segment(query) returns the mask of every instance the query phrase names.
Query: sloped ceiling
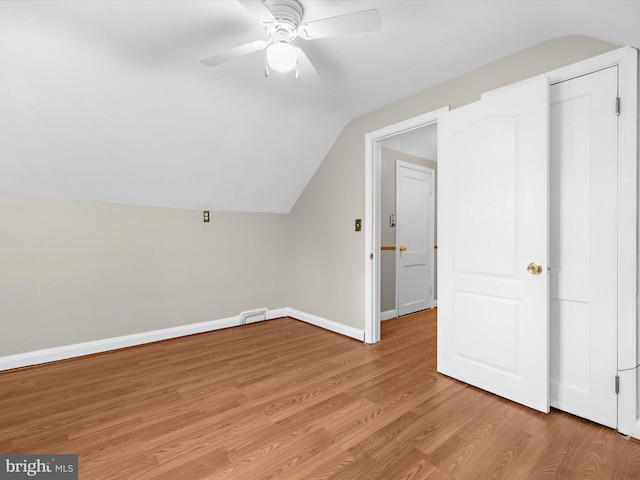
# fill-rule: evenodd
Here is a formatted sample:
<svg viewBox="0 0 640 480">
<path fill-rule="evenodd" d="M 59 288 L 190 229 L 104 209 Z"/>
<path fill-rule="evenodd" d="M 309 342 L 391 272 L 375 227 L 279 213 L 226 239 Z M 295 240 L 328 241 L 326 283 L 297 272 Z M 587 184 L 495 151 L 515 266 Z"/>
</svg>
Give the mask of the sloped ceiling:
<svg viewBox="0 0 640 480">
<path fill-rule="evenodd" d="M 588 35 L 623 45 L 640 46 L 640 1 L 432 1 L 302 0 L 306 21 L 372 8 L 378 9 L 382 18 L 382 31 L 300 43 L 325 80 L 323 85 L 311 87 L 290 75 L 274 74 L 265 79 L 263 51 L 211 69 L 199 63 L 199 59 L 252 40 L 265 38 L 264 30 L 236 0 L 188 1 L 20 1 L 0 1 L 0 193 L 115 203 L 218 210 L 286 213 L 290 210 L 346 123 L 361 115 L 504 56 L 549 39 L 570 34 Z"/>
</svg>

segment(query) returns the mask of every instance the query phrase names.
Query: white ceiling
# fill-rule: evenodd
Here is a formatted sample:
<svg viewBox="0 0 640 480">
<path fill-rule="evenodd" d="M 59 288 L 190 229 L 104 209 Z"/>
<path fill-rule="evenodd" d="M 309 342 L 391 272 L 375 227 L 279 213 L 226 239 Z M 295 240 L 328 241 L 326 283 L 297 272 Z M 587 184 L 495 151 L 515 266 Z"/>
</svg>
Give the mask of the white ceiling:
<svg viewBox="0 0 640 480">
<path fill-rule="evenodd" d="M 587 35 L 624 45 L 640 46 L 640 1 L 434 1 L 302 0 L 306 21 L 371 8 L 379 9 L 382 19 L 382 31 L 301 43 L 326 81 L 314 88 L 283 74 L 263 77 L 264 59 L 261 52 L 214 68 L 203 66 L 198 59 L 252 40 L 265 38 L 264 30 L 236 0 L 188 1 L 4 1 L 0 3 L 0 193 L 170 207 L 243 211 L 288 212 L 347 122 L 361 115 L 504 56 L 549 39 L 572 34 Z"/>
</svg>

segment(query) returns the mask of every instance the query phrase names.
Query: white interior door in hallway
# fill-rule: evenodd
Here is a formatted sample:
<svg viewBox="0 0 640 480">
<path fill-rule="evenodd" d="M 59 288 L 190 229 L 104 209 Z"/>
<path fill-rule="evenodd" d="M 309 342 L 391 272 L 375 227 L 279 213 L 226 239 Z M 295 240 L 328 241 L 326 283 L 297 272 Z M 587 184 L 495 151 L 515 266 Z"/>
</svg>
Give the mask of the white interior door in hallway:
<svg viewBox="0 0 640 480">
<path fill-rule="evenodd" d="M 398 315 L 405 315 L 433 307 L 433 249 L 434 243 L 433 220 L 434 216 L 433 193 L 434 170 L 397 159 L 396 164 L 396 246 L 396 286 Z"/>
<path fill-rule="evenodd" d="M 618 131 L 615 105 L 618 87 L 618 66 L 602 70 L 551 86 L 550 232 L 550 405 L 615 429 L 617 422 L 617 399 L 615 388 L 617 345 L 617 147 Z"/>
</svg>

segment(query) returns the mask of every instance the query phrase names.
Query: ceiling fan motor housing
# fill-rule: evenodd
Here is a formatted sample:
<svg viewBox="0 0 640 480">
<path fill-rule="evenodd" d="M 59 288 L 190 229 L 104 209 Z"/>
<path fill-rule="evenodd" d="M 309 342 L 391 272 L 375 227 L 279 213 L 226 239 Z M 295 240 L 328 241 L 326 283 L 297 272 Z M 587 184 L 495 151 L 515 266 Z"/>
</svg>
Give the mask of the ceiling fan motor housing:
<svg viewBox="0 0 640 480">
<path fill-rule="evenodd" d="M 297 36 L 297 31 L 303 16 L 303 6 L 296 0 L 265 0 L 265 5 L 271 12 L 276 19 L 276 23 L 273 27 L 273 32 L 272 37 L 277 41 L 284 41 L 289 42 Z"/>
</svg>

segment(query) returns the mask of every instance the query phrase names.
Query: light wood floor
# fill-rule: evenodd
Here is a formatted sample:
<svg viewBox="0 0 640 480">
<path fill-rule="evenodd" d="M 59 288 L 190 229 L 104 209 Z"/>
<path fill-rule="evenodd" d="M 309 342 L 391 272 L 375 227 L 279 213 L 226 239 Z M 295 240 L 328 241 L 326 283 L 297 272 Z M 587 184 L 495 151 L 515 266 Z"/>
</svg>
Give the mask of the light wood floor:
<svg viewBox="0 0 640 480">
<path fill-rule="evenodd" d="M 640 480 L 640 447 L 614 431 L 555 410 L 546 416 L 435 373 L 435 310 L 382 323 L 382 343 L 368 345 L 286 318 L 0 374 L 0 453 L 79 454 L 80 479 L 152 479 L 156 480 L 253 479 L 379 479 L 486 480 L 573 479 Z"/>
</svg>

